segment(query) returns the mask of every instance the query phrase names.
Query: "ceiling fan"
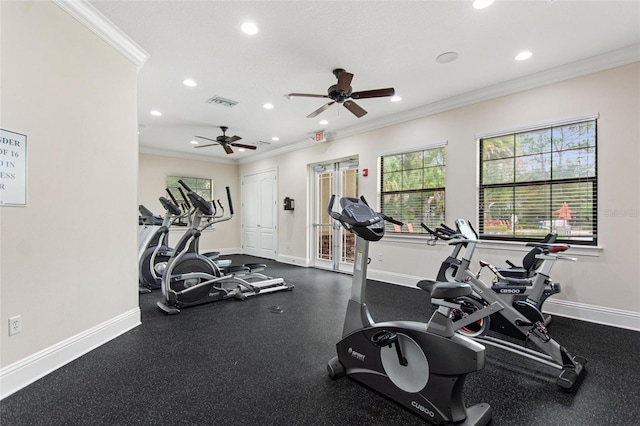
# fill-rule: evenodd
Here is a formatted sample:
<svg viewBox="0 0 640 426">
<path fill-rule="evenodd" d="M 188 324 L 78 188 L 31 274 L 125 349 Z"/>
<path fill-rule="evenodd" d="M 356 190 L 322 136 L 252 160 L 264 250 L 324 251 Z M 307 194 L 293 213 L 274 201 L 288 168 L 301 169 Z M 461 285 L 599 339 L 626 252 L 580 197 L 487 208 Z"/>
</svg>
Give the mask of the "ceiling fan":
<svg viewBox="0 0 640 426">
<path fill-rule="evenodd" d="M 332 100 L 307 116 L 307 118 L 312 118 L 318 115 L 335 103 L 341 103 L 351 112 L 359 118 L 367 114 L 367 111 L 354 102 L 353 99 L 361 99 L 393 96 L 395 92 L 394 88 L 389 88 L 354 92 L 352 91 L 351 82 L 353 78 L 353 74 L 347 72 L 343 69 L 333 69 L 333 73 L 338 80 L 337 84 L 330 86 L 327 95 L 308 94 L 302 93 L 290 93 L 286 97 L 311 97 L 328 98 Z"/>
<path fill-rule="evenodd" d="M 196 138 L 199 138 L 214 142 L 216 143 L 195 146 L 195 148 L 199 148 L 208 147 L 216 144 L 220 144 L 223 147 L 227 154 L 231 154 L 234 152 L 231 146 L 235 146 L 241 148 L 255 150 L 257 146 L 241 144 L 235 143 L 242 138 L 236 135 L 232 136 L 226 136 L 226 132 L 229 128 L 225 126 L 221 126 L 220 129 L 222 130 L 223 134 L 213 139 L 201 136 L 196 136 Z"/>
</svg>

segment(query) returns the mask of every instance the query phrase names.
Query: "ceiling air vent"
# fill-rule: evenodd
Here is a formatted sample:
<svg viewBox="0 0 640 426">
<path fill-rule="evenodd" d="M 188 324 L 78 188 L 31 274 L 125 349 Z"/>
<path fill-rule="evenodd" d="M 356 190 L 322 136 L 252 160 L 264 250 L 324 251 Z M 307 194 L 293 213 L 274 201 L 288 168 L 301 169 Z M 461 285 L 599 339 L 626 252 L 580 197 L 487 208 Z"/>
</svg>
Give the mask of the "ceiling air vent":
<svg viewBox="0 0 640 426">
<path fill-rule="evenodd" d="M 239 102 L 228 99 L 226 99 L 218 96 L 214 96 L 205 101 L 208 104 L 214 104 L 230 108 L 238 104 L 238 103 Z"/>
</svg>

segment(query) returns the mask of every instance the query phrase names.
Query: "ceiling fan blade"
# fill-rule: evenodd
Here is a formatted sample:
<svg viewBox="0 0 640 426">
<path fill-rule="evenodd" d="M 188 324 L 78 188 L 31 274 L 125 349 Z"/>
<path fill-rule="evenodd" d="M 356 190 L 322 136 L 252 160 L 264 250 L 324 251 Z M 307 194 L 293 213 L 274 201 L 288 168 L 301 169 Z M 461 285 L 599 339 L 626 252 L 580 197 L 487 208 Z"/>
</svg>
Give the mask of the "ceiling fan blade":
<svg viewBox="0 0 640 426">
<path fill-rule="evenodd" d="M 235 135 L 231 137 L 228 137 L 226 142 L 228 143 L 232 143 L 238 140 L 242 139 L 242 138 L 236 135 Z"/>
<path fill-rule="evenodd" d="M 329 98 L 329 96 L 327 95 L 312 94 L 298 93 L 291 93 L 285 96 L 290 97 L 305 97 L 324 98 Z"/>
<path fill-rule="evenodd" d="M 219 144 L 217 143 L 211 143 L 213 144 L 199 145 L 193 147 L 196 148 L 200 148 L 207 147 Z"/>
<path fill-rule="evenodd" d="M 315 117 L 335 103 L 336 102 L 332 101 L 324 105 L 308 115 L 307 118 L 311 118 Z"/>
<path fill-rule="evenodd" d="M 354 102 L 348 100 L 343 103 L 346 108 L 355 115 L 359 118 L 367 114 L 367 111 L 362 108 Z"/>
<path fill-rule="evenodd" d="M 222 144 L 223 147 L 227 154 L 232 154 L 233 152 L 232 148 L 227 144 Z"/>
<path fill-rule="evenodd" d="M 214 142 L 218 142 L 217 140 L 208 138 L 206 137 L 200 136 L 196 136 L 194 137 L 199 138 L 207 140 Z"/>
<path fill-rule="evenodd" d="M 249 145 L 234 143 L 232 143 L 233 146 L 246 149 L 255 150 L 257 147 L 253 145 Z"/>
<path fill-rule="evenodd" d="M 338 78 L 338 82 L 336 88 L 337 92 L 347 93 L 351 85 L 351 82 L 353 78 L 353 74 L 349 73 L 345 71 L 343 71 L 339 73 Z"/>
<path fill-rule="evenodd" d="M 394 96 L 395 92 L 394 88 L 387 88 L 383 89 L 370 90 L 357 92 L 352 93 L 351 98 L 354 99 L 359 99 L 370 98 L 383 97 Z"/>
</svg>

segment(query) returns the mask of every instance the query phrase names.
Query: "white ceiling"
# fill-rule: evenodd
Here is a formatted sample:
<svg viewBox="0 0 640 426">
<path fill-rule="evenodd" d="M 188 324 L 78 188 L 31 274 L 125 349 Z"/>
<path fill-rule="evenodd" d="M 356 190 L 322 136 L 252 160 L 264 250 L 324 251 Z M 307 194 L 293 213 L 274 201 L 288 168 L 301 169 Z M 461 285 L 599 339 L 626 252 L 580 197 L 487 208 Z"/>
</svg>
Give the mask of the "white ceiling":
<svg viewBox="0 0 640 426">
<path fill-rule="evenodd" d="M 425 107 L 494 87 L 516 83 L 534 75 L 540 75 L 614 51 L 640 52 L 640 1 L 498 1 L 484 10 L 477 10 L 467 1 L 109 1 L 89 2 L 151 55 L 139 73 L 138 109 L 140 129 L 140 151 L 212 160 L 225 159 L 244 161 L 306 143 L 315 132 L 325 130 L 329 138 L 379 126 L 391 117 L 411 116 Z M 385 98 L 357 100 L 368 114 L 358 119 L 341 105 L 334 105 L 315 118 L 305 117 L 328 101 L 320 98 L 285 98 L 291 92 L 326 94 L 329 86 L 336 83 L 332 70 L 341 67 L 354 74 L 352 85 L 354 91 L 393 87 L 403 101 L 394 103 Z M 189 142 L 197 135 L 213 138 L 221 134 L 219 126 L 229 126 L 228 135 L 240 135 L 244 144 L 258 144 L 257 150 L 226 155 L 220 145 L 197 149 Z M 239 102 L 230 109 L 204 102 L 215 95 Z M 452 63 L 440 64 L 434 60 L 439 54 L 455 50 L 460 57 Z M 247 20 L 258 24 L 259 33 L 250 37 L 240 31 L 240 25 Z M 522 49 L 534 52 L 530 60 L 519 62 L 513 59 Z M 199 85 L 192 89 L 181 84 L 186 77 L 194 79 Z M 150 116 L 151 109 L 163 112 L 161 117 Z M 275 106 L 269 111 L 262 107 L 267 101 Z M 328 125 L 319 125 L 321 118 L 329 121 Z"/>
</svg>

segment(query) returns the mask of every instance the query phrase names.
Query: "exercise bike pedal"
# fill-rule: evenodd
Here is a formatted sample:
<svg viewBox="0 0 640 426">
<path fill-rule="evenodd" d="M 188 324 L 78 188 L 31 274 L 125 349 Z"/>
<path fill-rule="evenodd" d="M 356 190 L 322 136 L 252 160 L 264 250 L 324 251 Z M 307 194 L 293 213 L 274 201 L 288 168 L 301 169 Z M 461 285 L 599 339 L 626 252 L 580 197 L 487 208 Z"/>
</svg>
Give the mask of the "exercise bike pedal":
<svg viewBox="0 0 640 426">
<path fill-rule="evenodd" d="M 371 336 L 371 342 L 376 345 L 380 347 L 389 347 L 394 346 L 397 354 L 399 364 L 403 366 L 407 366 L 408 362 L 406 358 L 403 354 L 399 343 L 397 334 L 393 332 L 387 330 L 383 330 Z"/>
</svg>

